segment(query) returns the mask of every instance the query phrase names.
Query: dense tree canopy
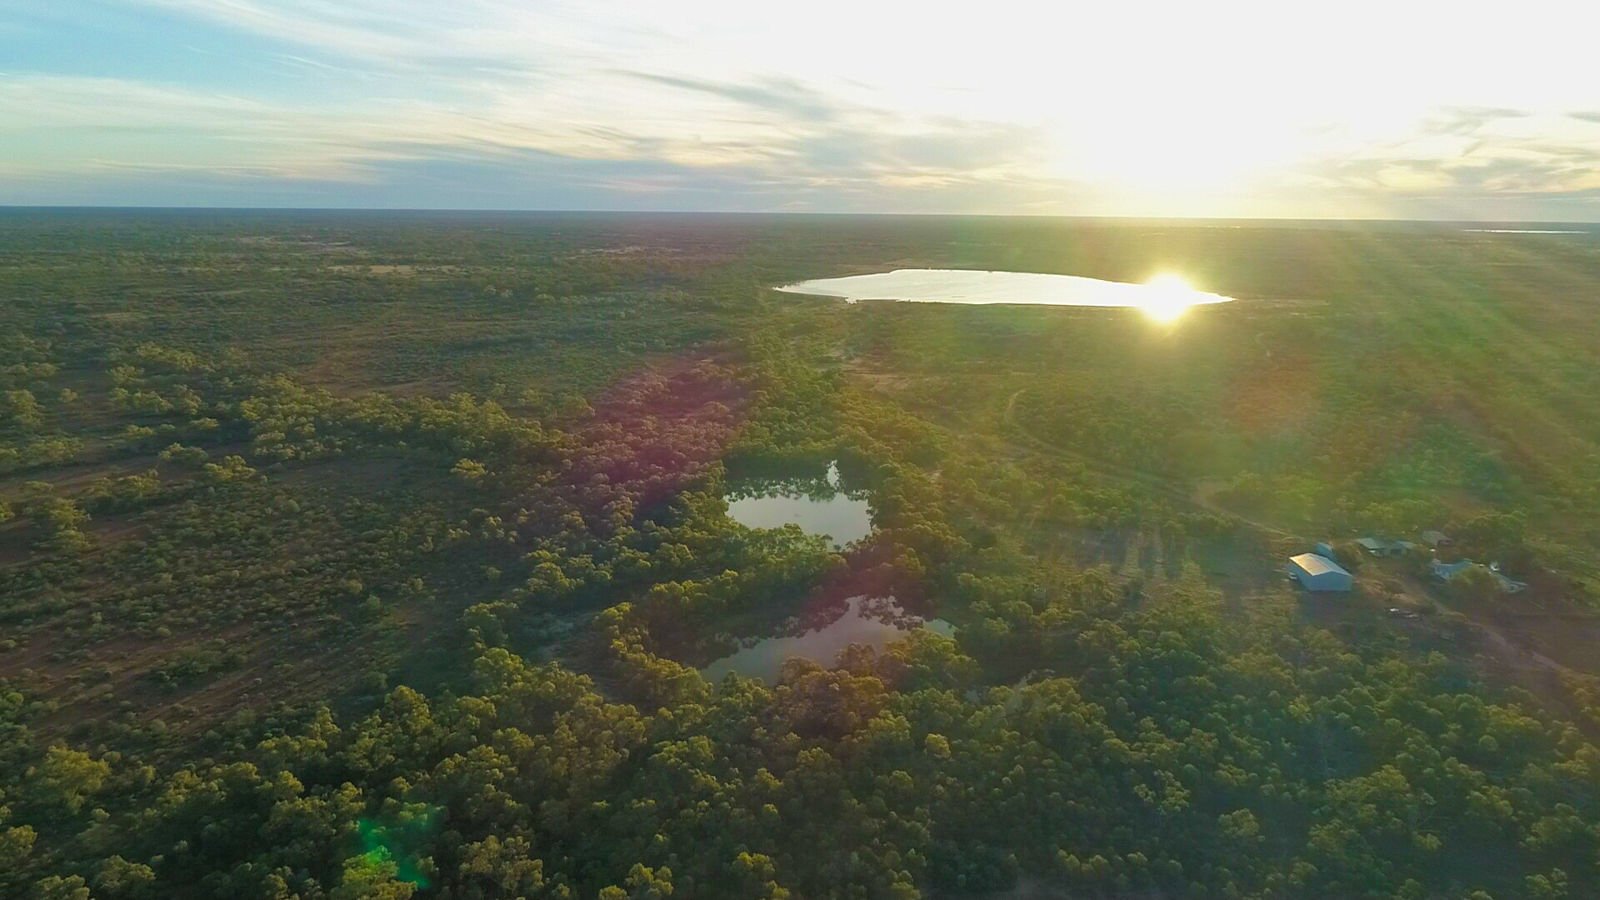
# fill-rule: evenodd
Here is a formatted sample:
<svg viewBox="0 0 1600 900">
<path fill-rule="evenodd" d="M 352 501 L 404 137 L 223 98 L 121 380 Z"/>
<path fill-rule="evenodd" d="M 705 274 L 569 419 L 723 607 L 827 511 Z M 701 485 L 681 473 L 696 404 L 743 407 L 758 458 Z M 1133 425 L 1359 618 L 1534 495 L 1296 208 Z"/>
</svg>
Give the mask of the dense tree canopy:
<svg viewBox="0 0 1600 900">
<path fill-rule="evenodd" d="M 1174 229 L 1162 252 L 1237 266 L 1240 295 L 1281 296 L 1306 273 L 1328 276 L 1316 300 L 1206 314 L 1181 338 L 1102 311 L 960 310 L 776 300 L 759 288 L 822 266 L 846 269 L 903 260 L 1048 269 L 1051 258 L 1130 278 L 1149 236 L 990 222 L 953 236 L 938 224 L 586 219 L 479 224 L 261 216 L 237 221 L 0 219 L 0 896 L 49 898 L 934 897 L 1005 895 L 1259 897 L 1587 897 L 1600 893 L 1600 692 L 1579 659 L 1483 649 L 1493 616 L 1547 614 L 1584 635 L 1593 543 L 1592 420 L 1517 442 L 1505 410 L 1543 409 L 1488 371 L 1479 346 L 1424 326 L 1423 310 L 1357 304 L 1360 281 L 1318 255 L 1349 236 Z M 699 672 L 757 636 L 808 629 L 863 595 L 954 623 L 953 638 L 924 630 L 825 660 L 790 659 L 774 682 Z M 871 505 L 873 534 L 844 548 L 798 528 L 750 529 L 729 518 L 727 498 L 752 480 L 825 496 L 829 464 Z M 1526 361 L 1576 380 L 1537 385 L 1561 405 L 1593 374 L 1567 318 L 1476 269 L 1491 289 L 1430 286 L 1500 328 L 1517 305 Z M 1532 582 L 1513 600 L 1487 570 L 1449 586 L 1428 583 L 1428 557 L 1371 558 L 1349 537 L 1450 530 L 1447 556 L 1492 561 Z M 1291 593 L 1277 570 L 1311 527 L 1356 571 L 1358 591 L 1334 603 Z M 1453 240 L 1430 234 L 1395 238 L 1438 264 L 1477 265 Z M 1551 278 L 1600 266 L 1575 254 Z M 1301 273 L 1265 260 L 1295 252 Z"/>
</svg>

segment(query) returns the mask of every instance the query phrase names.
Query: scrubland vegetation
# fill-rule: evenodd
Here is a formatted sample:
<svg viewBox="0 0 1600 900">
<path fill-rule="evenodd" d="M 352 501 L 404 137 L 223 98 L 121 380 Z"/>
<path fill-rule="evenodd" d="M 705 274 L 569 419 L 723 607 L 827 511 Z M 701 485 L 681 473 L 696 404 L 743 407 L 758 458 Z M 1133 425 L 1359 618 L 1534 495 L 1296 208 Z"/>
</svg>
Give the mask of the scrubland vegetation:
<svg viewBox="0 0 1600 900">
<path fill-rule="evenodd" d="M 1593 620 L 1600 425 L 1589 299 L 1600 282 L 1600 242 L 1584 236 L 1497 236 L 1418 226 L 1215 228 L 1200 225 L 927 219 L 8 212 L 0 222 L 0 895 L 24 897 L 966 897 L 1021 891 L 1067 896 L 1579 898 L 1600 890 L 1600 669 L 1573 640 L 1600 633 Z M 768 292 L 771 283 L 909 264 L 1006 268 L 1135 280 L 1169 269 L 1238 300 L 1161 328 L 1126 311 L 841 304 Z M 857 647 L 830 667 L 794 660 L 778 683 L 703 680 L 696 670 L 752 635 L 868 592 L 956 624 L 954 639 L 921 632 L 879 654 Z M 752 532 L 727 518 L 723 490 L 740 474 L 812 474 L 832 460 L 871 496 L 876 532 L 845 551 L 795 529 Z M 1496 561 L 1532 584 L 1524 595 L 1427 583 L 1425 559 L 1365 560 L 1345 542 L 1360 533 L 1404 537 L 1429 527 L 1455 535 L 1454 554 Z M 1335 601 L 1298 596 L 1281 580 L 1281 556 L 1328 537 L 1356 570 L 1358 591 Z M 1384 613 L 1399 603 L 1434 614 L 1401 621 Z"/>
</svg>

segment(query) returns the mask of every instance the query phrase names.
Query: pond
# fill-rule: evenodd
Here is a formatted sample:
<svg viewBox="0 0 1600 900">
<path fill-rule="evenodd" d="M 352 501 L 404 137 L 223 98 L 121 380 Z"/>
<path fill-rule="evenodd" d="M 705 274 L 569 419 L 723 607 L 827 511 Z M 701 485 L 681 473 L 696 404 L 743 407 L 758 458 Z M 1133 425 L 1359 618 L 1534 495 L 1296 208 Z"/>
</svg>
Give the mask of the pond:
<svg viewBox="0 0 1600 900">
<path fill-rule="evenodd" d="M 730 672 L 775 683 L 784 661 L 798 656 L 826 666 L 833 666 L 840 652 L 852 644 L 866 644 L 879 651 L 890 643 L 918 630 L 927 630 L 947 637 L 954 634 L 954 626 L 941 619 L 926 620 L 907 614 L 893 597 L 875 598 L 857 596 L 846 599 L 843 611 L 833 620 L 800 633 L 763 639 L 707 666 L 701 674 L 714 684 Z"/>
<path fill-rule="evenodd" d="M 850 301 L 871 300 L 965 304 L 1001 304 L 1138 308 L 1142 310 L 1167 312 L 1199 305 L 1228 302 L 1231 298 L 1194 289 L 1175 275 L 1161 275 L 1146 283 L 1125 283 L 1078 276 L 1022 272 L 943 269 L 898 269 L 889 272 L 809 280 L 777 287 L 778 291 L 843 298 Z"/>
<path fill-rule="evenodd" d="M 837 549 L 869 535 L 873 527 L 868 500 L 862 494 L 845 490 L 841 483 L 837 465 L 830 464 L 825 477 L 782 481 L 763 481 L 735 486 L 729 497 L 729 516 L 749 528 L 778 528 L 788 524 L 797 524 L 805 533 L 829 537 Z"/>
<path fill-rule="evenodd" d="M 1549 229 L 1490 228 L 1467 228 L 1462 230 L 1471 233 L 1502 234 L 1526 234 L 1549 235 L 1578 235 L 1589 234 L 1589 230 Z"/>
</svg>

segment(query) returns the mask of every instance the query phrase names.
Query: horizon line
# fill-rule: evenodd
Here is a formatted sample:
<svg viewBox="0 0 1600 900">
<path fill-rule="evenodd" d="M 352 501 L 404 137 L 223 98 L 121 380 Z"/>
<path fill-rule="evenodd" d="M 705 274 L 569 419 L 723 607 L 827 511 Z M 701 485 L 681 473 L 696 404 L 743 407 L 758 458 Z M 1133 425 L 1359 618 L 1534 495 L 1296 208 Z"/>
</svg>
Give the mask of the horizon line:
<svg viewBox="0 0 1600 900">
<path fill-rule="evenodd" d="M 1143 221 L 1347 223 L 1354 222 L 1408 224 L 1550 224 L 1600 226 L 1600 220 L 1558 219 L 1416 218 L 1304 216 L 1235 216 L 971 212 L 916 212 L 878 211 L 633 209 L 557 207 L 520 207 L 282 206 L 82 204 L 0 204 L 0 213 L 26 211 L 214 212 L 353 213 L 488 213 L 519 214 L 727 216 L 732 217 L 801 217 L 1049 219 L 1080 220 Z"/>
</svg>

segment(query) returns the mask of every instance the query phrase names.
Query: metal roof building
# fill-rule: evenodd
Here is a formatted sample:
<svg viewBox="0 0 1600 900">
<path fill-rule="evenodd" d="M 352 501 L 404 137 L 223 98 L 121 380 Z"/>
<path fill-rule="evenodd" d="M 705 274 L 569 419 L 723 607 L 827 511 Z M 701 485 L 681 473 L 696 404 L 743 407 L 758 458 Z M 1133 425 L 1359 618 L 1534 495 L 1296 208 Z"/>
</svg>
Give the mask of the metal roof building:
<svg viewBox="0 0 1600 900">
<path fill-rule="evenodd" d="M 1286 571 L 1308 591 L 1323 592 L 1350 591 L 1353 585 L 1353 576 L 1345 569 L 1326 557 L 1312 553 L 1304 553 L 1290 558 Z"/>
<path fill-rule="evenodd" d="M 1363 537 L 1354 542 L 1368 553 L 1375 556 L 1400 556 L 1414 548 L 1415 544 L 1405 541 L 1394 541 L 1373 537 Z"/>
</svg>

